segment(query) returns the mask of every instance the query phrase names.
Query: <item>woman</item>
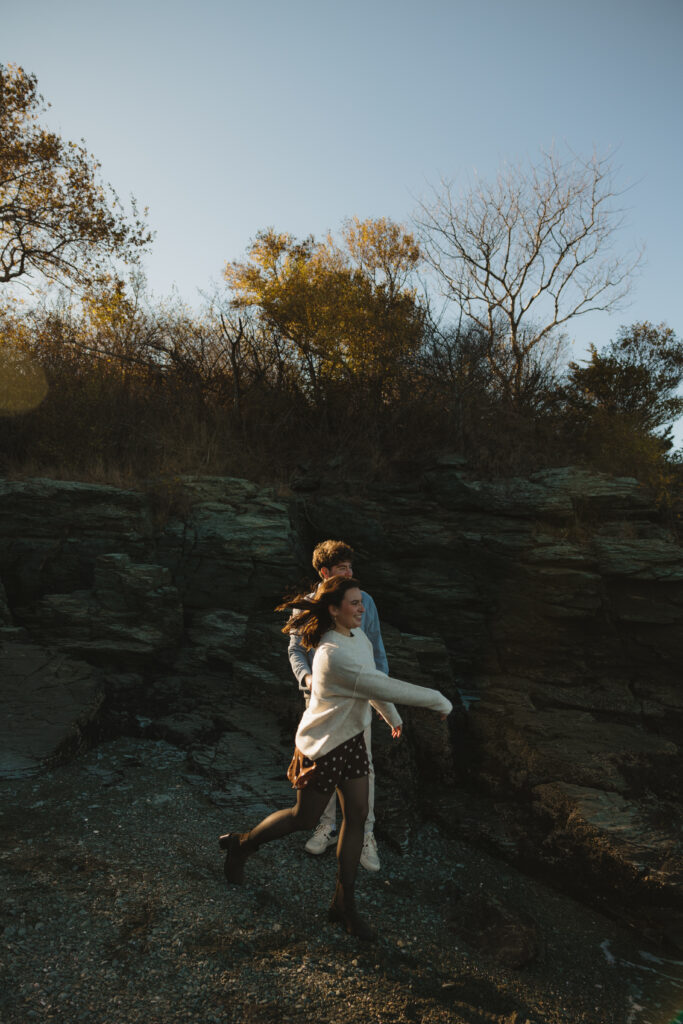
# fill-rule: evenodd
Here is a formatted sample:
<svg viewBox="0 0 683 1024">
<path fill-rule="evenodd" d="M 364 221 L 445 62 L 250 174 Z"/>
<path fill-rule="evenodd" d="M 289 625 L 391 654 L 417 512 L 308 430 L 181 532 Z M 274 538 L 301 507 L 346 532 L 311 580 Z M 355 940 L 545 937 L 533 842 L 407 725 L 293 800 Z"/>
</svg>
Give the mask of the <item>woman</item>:
<svg viewBox="0 0 683 1024">
<path fill-rule="evenodd" d="M 400 736 L 402 721 L 392 701 L 429 708 L 446 717 L 453 705 L 438 691 L 396 680 L 375 668 L 372 646 L 360 627 L 363 610 L 361 592 L 356 579 L 335 576 L 323 582 L 312 597 L 299 596 L 276 610 L 297 609 L 282 631 L 298 633 L 305 648 L 317 648 L 313 664 L 310 704 L 303 715 L 296 734 L 295 753 L 287 775 L 298 794 L 294 807 L 273 813 L 248 832 L 227 834 L 219 838 L 219 846 L 226 851 L 224 871 L 228 883 L 242 884 L 245 861 L 263 844 L 297 831 L 314 829 L 335 787 L 339 793 L 343 819 L 337 847 L 338 869 L 337 884 L 328 919 L 340 922 L 348 932 L 366 940 L 374 937 L 374 931 L 356 911 L 354 896 L 355 880 L 363 841 L 368 802 L 368 760 L 362 735 L 371 718 L 371 703 L 392 728 L 393 736 Z"/>
</svg>

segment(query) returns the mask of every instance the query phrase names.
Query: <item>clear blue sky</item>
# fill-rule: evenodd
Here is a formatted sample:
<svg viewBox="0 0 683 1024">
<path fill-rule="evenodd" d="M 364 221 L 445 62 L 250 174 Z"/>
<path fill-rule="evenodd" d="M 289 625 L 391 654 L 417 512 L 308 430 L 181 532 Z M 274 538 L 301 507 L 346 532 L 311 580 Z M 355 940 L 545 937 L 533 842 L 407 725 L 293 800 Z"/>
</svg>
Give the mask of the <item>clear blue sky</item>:
<svg viewBox="0 0 683 1024">
<path fill-rule="evenodd" d="M 118 0 L 35 0 L 2 5 L 0 61 L 18 63 L 38 76 L 41 91 L 52 104 L 51 123 L 69 138 L 83 138 L 102 164 L 104 176 L 123 197 L 132 192 L 148 209 L 157 237 L 146 267 L 154 293 L 166 295 L 174 284 L 189 304 L 220 275 L 224 261 L 239 258 L 257 229 L 271 225 L 299 236 L 335 229 L 346 215 L 408 221 L 419 196 L 442 177 L 494 174 L 501 162 L 536 157 L 542 147 L 566 144 L 581 154 L 615 149 L 621 185 L 627 186 L 628 223 L 620 238 L 624 248 L 645 242 L 646 260 L 628 308 L 618 314 L 592 314 L 569 325 L 578 357 L 591 340 L 604 345 L 621 324 L 643 319 L 666 322 L 683 335 L 682 178 L 683 2 L 676 0 L 467 0 L 287 0 Z"/>
</svg>

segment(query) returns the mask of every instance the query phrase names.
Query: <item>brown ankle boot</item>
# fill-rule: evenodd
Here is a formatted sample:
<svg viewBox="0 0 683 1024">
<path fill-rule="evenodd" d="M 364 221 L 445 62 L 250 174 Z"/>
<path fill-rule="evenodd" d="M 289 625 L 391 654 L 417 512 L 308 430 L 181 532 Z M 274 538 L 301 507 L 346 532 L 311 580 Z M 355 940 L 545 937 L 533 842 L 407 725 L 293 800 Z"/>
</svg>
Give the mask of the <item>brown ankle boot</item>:
<svg viewBox="0 0 683 1024">
<path fill-rule="evenodd" d="M 249 842 L 249 832 L 245 833 L 229 833 L 219 837 L 219 847 L 226 852 L 224 867 L 224 875 L 228 883 L 241 885 L 244 881 L 244 864 L 248 858 L 255 850 Z"/>
<path fill-rule="evenodd" d="M 344 887 L 338 879 L 334 897 L 328 912 L 328 921 L 333 922 L 339 922 L 349 934 L 353 935 L 365 941 L 374 941 L 378 934 L 357 911 L 355 905 L 354 891 L 348 887 Z"/>
</svg>

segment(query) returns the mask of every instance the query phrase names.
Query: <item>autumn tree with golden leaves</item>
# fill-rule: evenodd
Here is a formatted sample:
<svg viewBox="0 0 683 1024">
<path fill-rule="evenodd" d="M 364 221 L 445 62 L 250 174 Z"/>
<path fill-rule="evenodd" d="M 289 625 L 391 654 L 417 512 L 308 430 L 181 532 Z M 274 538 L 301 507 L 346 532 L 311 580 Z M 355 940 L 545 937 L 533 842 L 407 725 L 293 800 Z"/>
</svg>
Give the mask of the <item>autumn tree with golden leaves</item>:
<svg viewBox="0 0 683 1024">
<path fill-rule="evenodd" d="M 110 270 L 111 259 L 133 261 L 150 242 L 152 237 L 142 217 L 138 214 L 133 200 L 130 213 L 125 210 L 114 190 L 100 180 L 98 163 L 81 142 L 66 141 L 39 123 L 48 106 L 38 91 L 36 77 L 13 65 L 0 66 L 0 284 L 39 272 L 45 279 L 82 285 L 97 279 Z"/>
<path fill-rule="evenodd" d="M 311 236 L 301 241 L 271 228 L 259 232 L 247 251 L 247 260 L 228 263 L 224 273 L 236 308 L 256 308 L 266 325 L 289 344 L 314 402 L 319 403 L 330 383 L 351 381 L 365 385 L 378 395 L 398 379 L 401 362 L 421 344 L 424 313 L 411 278 L 420 260 L 420 251 L 413 237 L 401 227 L 384 218 L 376 220 L 346 220 L 338 242 L 331 236 L 319 243 Z"/>
</svg>

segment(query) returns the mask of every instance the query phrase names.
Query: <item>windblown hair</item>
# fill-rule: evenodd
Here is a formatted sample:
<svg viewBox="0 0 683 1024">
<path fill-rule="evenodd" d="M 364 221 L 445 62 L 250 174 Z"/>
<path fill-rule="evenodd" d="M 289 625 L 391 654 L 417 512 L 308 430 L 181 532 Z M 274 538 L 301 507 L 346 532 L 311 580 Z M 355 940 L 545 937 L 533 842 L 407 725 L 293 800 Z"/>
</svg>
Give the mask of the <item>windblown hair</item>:
<svg viewBox="0 0 683 1024">
<path fill-rule="evenodd" d="M 341 577 L 332 577 L 320 584 L 313 596 L 299 595 L 288 600 L 276 607 L 276 611 L 291 610 L 295 612 L 281 631 L 286 634 L 294 633 L 298 635 L 304 648 L 308 650 L 317 647 L 323 634 L 334 627 L 334 621 L 329 610 L 331 606 L 340 606 L 347 591 L 360 586 L 355 578 Z"/>
<path fill-rule="evenodd" d="M 318 544 L 313 551 L 312 560 L 313 567 L 320 576 L 321 567 L 330 570 L 336 565 L 346 561 L 353 561 L 355 554 L 354 550 L 347 544 L 341 541 L 335 540 L 327 540 Z"/>
</svg>

